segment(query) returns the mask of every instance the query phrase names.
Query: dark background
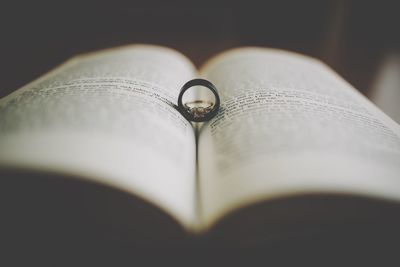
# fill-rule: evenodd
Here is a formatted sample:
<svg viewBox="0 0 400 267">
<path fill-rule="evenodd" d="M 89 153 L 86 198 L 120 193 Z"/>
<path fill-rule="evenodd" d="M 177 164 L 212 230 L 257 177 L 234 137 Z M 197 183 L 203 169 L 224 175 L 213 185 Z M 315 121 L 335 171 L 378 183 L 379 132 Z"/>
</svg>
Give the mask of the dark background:
<svg viewBox="0 0 400 267">
<path fill-rule="evenodd" d="M 400 50 L 400 16 L 396 1 L 263 1 L 182 1 L 143 0 L 137 1 L 50 2 L 46 3 L 33 1 L 5 3 L 0 3 L 0 98 L 53 68 L 75 54 L 113 46 L 135 43 L 151 43 L 169 46 L 183 52 L 199 67 L 210 56 L 232 47 L 252 45 L 283 48 L 307 54 L 322 59 L 362 92 L 368 95 L 380 62 L 386 53 Z M 116 262 L 129 264 L 152 262 L 158 265 L 172 263 L 185 266 L 224 265 L 254 266 L 282 262 L 300 265 L 317 258 L 322 265 L 350 264 L 349 259 L 366 264 L 372 258 L 375 265 L 387 264 L 396 257 L 399 240 L 399 230 L 394 237 L 390 230 L 379 227 L 373 227 L 351 238 L 346 238 L 346 233 L 334 232 L 329 237 L 300 239 L 280 244 L 268 244 L 244 250 L 231 250 L 216 248 L 200 242 L 191 243 L 191 247 L 166 248 L 162 247 L 145 249 L 123 244 L 115 244 L 109 240 L 86 244 L 75 240 L 63 250 L 57 250 L 60 240 L 55 236 L 45 249 L 37 248 L 25 260 L 34 264 L 47 258 L 53 263 L 60 264 L 64 263 L 81 265 L 84 257 L 90 263 L 101 263 L 103 256 L 110 256 L 106 264 L 112 265 Z M 16 241 L 12 259 L 25 259 L 27 252 L 40 243 L 41 237 L 39 233 L 34 239 Z M 21 243 L 30 243 L 27 249 L 20 251 Z M 79 253 L 73 252 L 73 247 L 79 247 Z M 386 230 L 384 235 L 379 234 L 381 230 Z M 53 251 L 48 251 L 48 247 L 53 247 Z M 22 208 L 25 202 L 21 200 Z"/>
<path fill-rule="evenodd" d="M 286 0 L 274 1 L 234 1 L 220 0 L 182 1 L 141 0 L 137 1 L 50 2 L 46 3 L 34 1 L 3 3 L 0 8 L 0 74 L 0 96 L 4 96 L 56 66 L 75 54 L 103 48 L 131 43 L 151 43 L 169 46 L 177 49 L 192 59 L 198 66 L 215 53 L 232 47 L 250 45 L 284 48 L 308 54 L 320 58 L 331 66 L 362 92 L 368 93 L 378 65 L 385 52 L 400 49 L 400 36 L 399 32 L 400 18 L 396 1 L 290 1 Z"/>
</svg>

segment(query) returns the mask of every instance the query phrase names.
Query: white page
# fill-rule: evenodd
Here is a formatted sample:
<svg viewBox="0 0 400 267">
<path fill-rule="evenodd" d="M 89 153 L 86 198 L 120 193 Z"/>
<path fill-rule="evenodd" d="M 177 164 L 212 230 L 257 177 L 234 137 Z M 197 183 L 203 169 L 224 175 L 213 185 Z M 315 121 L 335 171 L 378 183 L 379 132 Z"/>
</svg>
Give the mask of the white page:
<svg viewBox="0 0 400 267">
<path fill-rule="evenodd" d="M 203 222 L 208 226 L 228 211 L 253 202 L 270 198 L 309 192 L 339 192 L 400 199 L 400 149 L 399 126 L 378 110 L 352 87 L 319 61 L 293 53 L 273 49 L 246 48 L 229 51 L 215 58 L 202 70 L 203 76 L 213 82 L 220 91 L 221 99 L 221 110 L 218 116 L 205 126 L 200 135 L 199 144 L 199 160 Z"/>
<path fill-rule="evenodd" d="M 192 127 L 171 105 L 176 103 L 180 87 L 195 75 L 195 69 L 188 59 L 173 50 L 156 46 L 136 45 L 76 57 L 44 77 L 4 98 L 0 101 L 0 166 L 52 171 L 75 175 L 110 185 L 135 194 L 163 208 L 189 228 L 194 223 L 195 149 L 195 137 Z"/>
</svg>

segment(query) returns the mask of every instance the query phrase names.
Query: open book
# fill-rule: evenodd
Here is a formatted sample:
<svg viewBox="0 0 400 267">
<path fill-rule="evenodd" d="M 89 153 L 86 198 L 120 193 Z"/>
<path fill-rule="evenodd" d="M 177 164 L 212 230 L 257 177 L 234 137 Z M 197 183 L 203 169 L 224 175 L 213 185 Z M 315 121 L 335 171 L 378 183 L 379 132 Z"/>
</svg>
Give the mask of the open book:
<svg viewBox="0 0 400 267">
<path fill-rule="evenodd" d="M 321 224 L 373 218 L 387 206 L 397 206 L 400 200 L 400 127 L 327 66 L 316 59 L 283 50 L 250 47 L 234 49 L 213 57 L 199 70 L 183 55 L 168 48 L 149 45 L 132 45 L 77 56 L 44 76 L 3 98 L 0 103 L 0 161 L 2 181 L 2 194 L 11 198 L 4 204 L 24 208 L 32 201 L 38 201 L 32 209 L 64 201 L 57 216 L 83 208 L 77 217 L 68 221 L 79 224 L 79 218 L 92 218 L 91 223 L 138 229 L 135 234 L 169 235 L 175 230 L 184 234 L 219 233 L 247 235 L 256 228 L 266 235 L 279 234 L 281 230 Z M 175 108 L 180 88 L 187 81 L 197 77 L 208 79 L 218 87 L 221 99 L 221 109 L 216 117 L 204 124 L 190 124 Z"/>
</svg>

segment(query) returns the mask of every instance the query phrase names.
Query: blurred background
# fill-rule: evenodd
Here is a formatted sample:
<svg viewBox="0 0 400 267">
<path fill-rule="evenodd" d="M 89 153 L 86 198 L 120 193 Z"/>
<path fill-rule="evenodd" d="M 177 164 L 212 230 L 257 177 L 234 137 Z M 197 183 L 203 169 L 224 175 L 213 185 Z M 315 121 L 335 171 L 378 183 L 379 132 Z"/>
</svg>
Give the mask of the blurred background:
<svg viewBox="0 0 400 267">
<path fill-rule="evenodd" d="M 396 103 L 400 102 L 399 67 L 400 36 L 399 32 L 400 18 L 396 1 L 327 1 L 321 0 L 291 1 L 287 0 L 273 1 L 237 1 L 219 0 L 183 1 L 138 0 L 130 1 L 56 2 L 42 3 L 42 2 L 2 4 L 0 20 L 1 29 L 0 42 L 0 98 L 53 68 L 75 54 L 98 49 L 131 43 L 150 43 L 164 45 L 177 49 L 190 57 L 198 67 L 209 57 L 219 52 L 232 47 L 252 45 L 283 48 L 307 54 L 322 59 L 364 94 L 373 99 L 393 117 L 400 118 Z"/>
</svg>

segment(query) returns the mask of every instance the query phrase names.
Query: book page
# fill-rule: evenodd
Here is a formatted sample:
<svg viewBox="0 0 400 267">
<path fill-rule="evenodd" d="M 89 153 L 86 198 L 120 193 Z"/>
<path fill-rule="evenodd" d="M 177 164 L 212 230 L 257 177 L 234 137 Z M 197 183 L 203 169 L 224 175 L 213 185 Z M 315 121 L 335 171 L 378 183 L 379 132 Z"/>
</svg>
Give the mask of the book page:
<svg viewBox="0 0 400 267">
<path fill-rule="evenodd" d="M 188 227 L 192 226 L 195 216 L 194 212 L 195 160 L 195 137 L 192 126 L 182 117 L 175 107 L 180 88 L 188 80 L 195 76 L 195 69 L 190 61 L 179 53 L 167 48 L 144 45 L 135 45 L 88 54 L 76 57 L 47 75 L 2 99 L 0 103 L 0 166 L 5 167 L 42 170 L 75 175 L 109 185 L 135 194 L 166 210 L 176 219 Z"/>
<path fill-rule="evenodd" d="M 258 201 L 305 193 L 345 193 L 400 200 L 400 131 L 398 125 L 381 112 L 351 86 L 321 62 L 305 56 L 279 50 L 256 48 L 243 48 L 229 51 L 211 60 L 202 71 L 202 75 L 214 83 L 219 90 L 221 97 L 221 112 L 201 130 L 199 141 L 199 162 L 203 223 L 208 226 L 231 210 Z"/>
</svg>

